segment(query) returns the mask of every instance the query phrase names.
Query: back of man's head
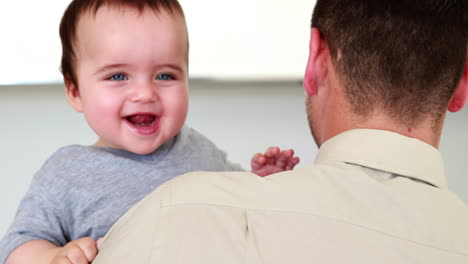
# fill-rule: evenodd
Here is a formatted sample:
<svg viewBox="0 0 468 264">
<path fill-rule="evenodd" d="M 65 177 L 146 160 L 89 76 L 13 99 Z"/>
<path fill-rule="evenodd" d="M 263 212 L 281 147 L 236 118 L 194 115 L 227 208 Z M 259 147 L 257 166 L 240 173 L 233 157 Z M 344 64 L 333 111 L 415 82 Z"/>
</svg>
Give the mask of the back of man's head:
<svg viewBox="0 0 468 264">
<path fill-rule="evenodd" d="M 377 111 L 382 111 L 397 121 L 409 126 L 414 126 L 424 119 L 430 118 L 438 122 L 446 111 L 448 103 L 459 81 L 466 62 L 468 26 L 465 0 L 318 0 L 313 15 L 312 26 L 318 28 L 328 44 L 332 55 L 332 59 L 352 110 L 359 116 L 365 118 Z"/>
</svg>

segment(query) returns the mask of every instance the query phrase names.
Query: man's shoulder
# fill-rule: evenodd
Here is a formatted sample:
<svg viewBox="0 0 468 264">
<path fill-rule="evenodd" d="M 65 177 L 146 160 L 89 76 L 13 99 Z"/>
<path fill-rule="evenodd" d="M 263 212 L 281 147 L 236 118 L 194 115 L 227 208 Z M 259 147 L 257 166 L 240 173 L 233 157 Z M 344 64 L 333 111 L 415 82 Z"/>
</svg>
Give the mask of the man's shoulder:
<svg viewBox="0 0 468 264">
<path fill-rule="evenodd" d="M 303 167 L 262 178 L 250 172 L 192 172 L 177 177 L 165 183 L 139 203 L 123 217 L 113 229 L 118 232 L 112 240 L 117 242 L 126 240 L 126 236 L 137 236 L 137 232 L 146 233 L 150 231 L 139 228 L 146 225 L 158 232 L 156 237 L 175 238 L 177 243 L 188 227 L 204 228 L 207 233 L 220 234 L 218 227 L 231 230 L 231 235 L 243 238 L 247 226 L 264 229 L 268 226 L 273 230 L 278 227 L 288 229 L 293 222 L 298 236 L 305 230 L 315 229 L 310 223 L 324 223 L 323 227 L 332 230 L 352 230 L 365 237 L 378 237 L 387 241 L 395 239 L 451 252 L 466 252 L 468 209 L 463 203 L 459 203 L 445 191 L 404 177 L 388 177 L 388 181 L 371 177 L 374 172 L 357 165 L 336 162 Z M 428 202 L 427 197 L 434 197 Z"/>
<path fill-rule="evenodd" d="M 161 207 L 175 207 L 190 204 L 196 204 L 204 206 L 227 206 L 234 207 L 244 210 L 252 210 L 286 212 L 292 212 L 317 215 L 333 219 L 346 219 L 351 223 L 369 226 L 382 223 L 381 218 L 404 222 L 401 216 L 418 210 L 421 215 L 433 218 L 442 211 L 447 215 L 457 215 L 461 218 L 468 220 L 468 206 L 447 190 L 435 188 L 429 185 L 404 177 L 396 177 L 389 173 L 372 170 L 357 165 L 340 162 L 326 164 L 320 164 L 304 166 L 294 170 L 275 174 L 265 177 L 260 177 L 250 172 L 192 172 L 176 177 L 159 187 Z M 429 208 L 425 197 L 433 197 L 431 204 L 439 209 Z M 368 217 L 358 212 L 371 212 L 379 217 Z M 383 173 L 389 177 L 375 177 L 375 173 L 379 174 Z M 415 217 L 416 221 L 421 221 L 426 217 Z"/>
<path fill-rule="evenodd" d="M 330 187 L 327 187 L 329 179 L 321 176 L 320 166 L 307 166 L 291 171 L 287 171 L 264 177 L 260 177 L 249 171 L 237 172 L 208 172 L 204 171 L 192 172 L 179 176 L 167 182 L 159 187 L 157 191 L 161 193 L 161 202 L 162 206 L 178 206 L 186 204 L 195 204 L 215 206 L 227 206 L 236 207 L 244 209 L 252 209 L 281 210 L 281 208 L 291 209 L 291 204 L 297 204 L 301 199 L 302 194 L 315 196 L 314 192 L 308 188 L 312 188 L 323 191 Z"/>
<path fill-rule="evenodd" d="M 162 199 L 163 205 L 178 205 L 186 203 L 213 204 L 237 206 L 241 206 L 240 196 L 248 186 L 259 186 L 264 179 L 248 171 L 232 172 L 222 172 L 198 171 L 184 174 L 174 178 L 160 186 L 161 191 L 165 194 Z"/>
</svg>

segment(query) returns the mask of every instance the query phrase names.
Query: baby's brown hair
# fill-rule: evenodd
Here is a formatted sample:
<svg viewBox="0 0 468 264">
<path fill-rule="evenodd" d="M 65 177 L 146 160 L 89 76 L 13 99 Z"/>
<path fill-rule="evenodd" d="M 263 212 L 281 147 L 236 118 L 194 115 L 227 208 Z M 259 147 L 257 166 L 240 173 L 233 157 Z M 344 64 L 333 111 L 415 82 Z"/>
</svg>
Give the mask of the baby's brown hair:
<svg viewBox="0 0 468 264">
<path fill-rule="evenodd" d="M 156 12 L 163 10 L 167 11 L 171 14 L 177 14 L 184 17 L 183 10 L 177 0 L 73 0 L 67 8 L 62 18 L 59 29 L 62 47 L 61 71 L 65 80 L 69 80 L 78 88 L 77 78 L 74 69 L 74 65 L 76 57 L 74 44 L 76 40 L 76 29 L 80 18 L 84 13 L 89 11 L 95 14 L 99 8 L 105 5 L 115 7 L 129 7 L 134 8 L 141 12 L 148 7 L 152 9 Z"/>
</svg>

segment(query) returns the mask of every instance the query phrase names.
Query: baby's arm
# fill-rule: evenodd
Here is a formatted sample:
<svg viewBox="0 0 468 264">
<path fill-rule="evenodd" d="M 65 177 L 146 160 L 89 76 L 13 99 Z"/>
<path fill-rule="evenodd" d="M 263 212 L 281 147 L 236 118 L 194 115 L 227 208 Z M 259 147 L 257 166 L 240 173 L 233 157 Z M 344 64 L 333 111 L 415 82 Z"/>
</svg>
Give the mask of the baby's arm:
<svg viewBox="0 0 468 264">
<path fill-rule="evenodd" d="M 279 147 L 270 147 L 264 154 L 258 153 L 253 156 L 251 163 L 252 172 L 262 177 L 272 174 L 288 170 L 292 170 L 299 162 L 299 158 L 294 156 L 294 151 L 290 149 L 291 150 L 280 151 Z"/>
<path fill-rule="evenodd" d="M 20 246 L 14 250 L 6 260 L 5 264 L 27 264 L 31 263 L 42 264 L 87 264 L 93 261 L 97 254 L 97 244 L 92 238 L 85 237 L 70 242 L 63 247 L 58 247 L 50 242 L 45 240 L 32 240 Z"/>
</svg>

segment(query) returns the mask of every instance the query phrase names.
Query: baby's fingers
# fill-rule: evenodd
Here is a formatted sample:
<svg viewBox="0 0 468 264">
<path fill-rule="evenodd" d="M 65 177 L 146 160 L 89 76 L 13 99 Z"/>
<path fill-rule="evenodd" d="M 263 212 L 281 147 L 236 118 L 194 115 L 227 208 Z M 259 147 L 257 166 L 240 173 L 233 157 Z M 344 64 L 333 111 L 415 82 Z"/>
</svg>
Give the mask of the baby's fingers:
<svg viewBox="0 0 468 264">
<path fill-rule="evenodd" d="M 264 154 L 267 159 L 273 159 L 277 158 L 277 157 L 280 153 L 280 149 L 277 147 L 269 147 L 265 153 L 266 154 Z"/>
<path fill-rule="evenodd" d="M 300 161 L 299 157 L 293 157 L 289 159 L 287 164 L 285 168 L 287 170 L 293 170 L 294 168 Z"/>
<path fill-rule="evenodd" d="M 81 238 L 70 242 L 65 246 L 60 248 L 52 260 L 50 264 L 87 264 L 93 261 L 97 254 L 97 249 L 96 242 L 92 239 L 88 237 L 84 237 L 86 238 Z"/>
<path fill-rule="evenodd" d="M 57 256 L 52 260 L 51 264 L 74 264 L 65 256 Z"/>
<path fill-rule="evenodd" d="M 66 257 L 70 263 L 75 264 L 88 264 L 89 262 L 87 258 L 81 248 L 77 245 L 72 245 L 74 246 L 70 246 L 66 253 Z"/>
<path fill-rule="evenodd" d="M 99 247 L 99 246 L 102 242 L 104 238 L 102 237 L 100 237 L 96 242 L 96 246 Z"/>
<path fill-rule="evenodd" d="M 275 164 L 278 167 L 284 168 L 288 163 L 291 158 L 293 157 L 294 153 L 294 151 L 290 149 L 290 150 L 283 151 L 279 154 Z"/>
<path fill-rule="evenodd" d="M 96 242 L 92 239 L 88 237 L 84 237 L 86 238 L 82 238 L 75 241 L 77 246 L 79 247 L 88 261 L 88 262 L 92 262 L 96 256 L 97 254 L 97 247 Z"/>
<path fill-rule="evenodd" d="M 251 161 L 251 166 L 252 170 L 257 170 L 262 169 L 266 162 L 266 159 L 264 155 L 260 153 L 258 153 L 254 155 Z"/>
</svg>

